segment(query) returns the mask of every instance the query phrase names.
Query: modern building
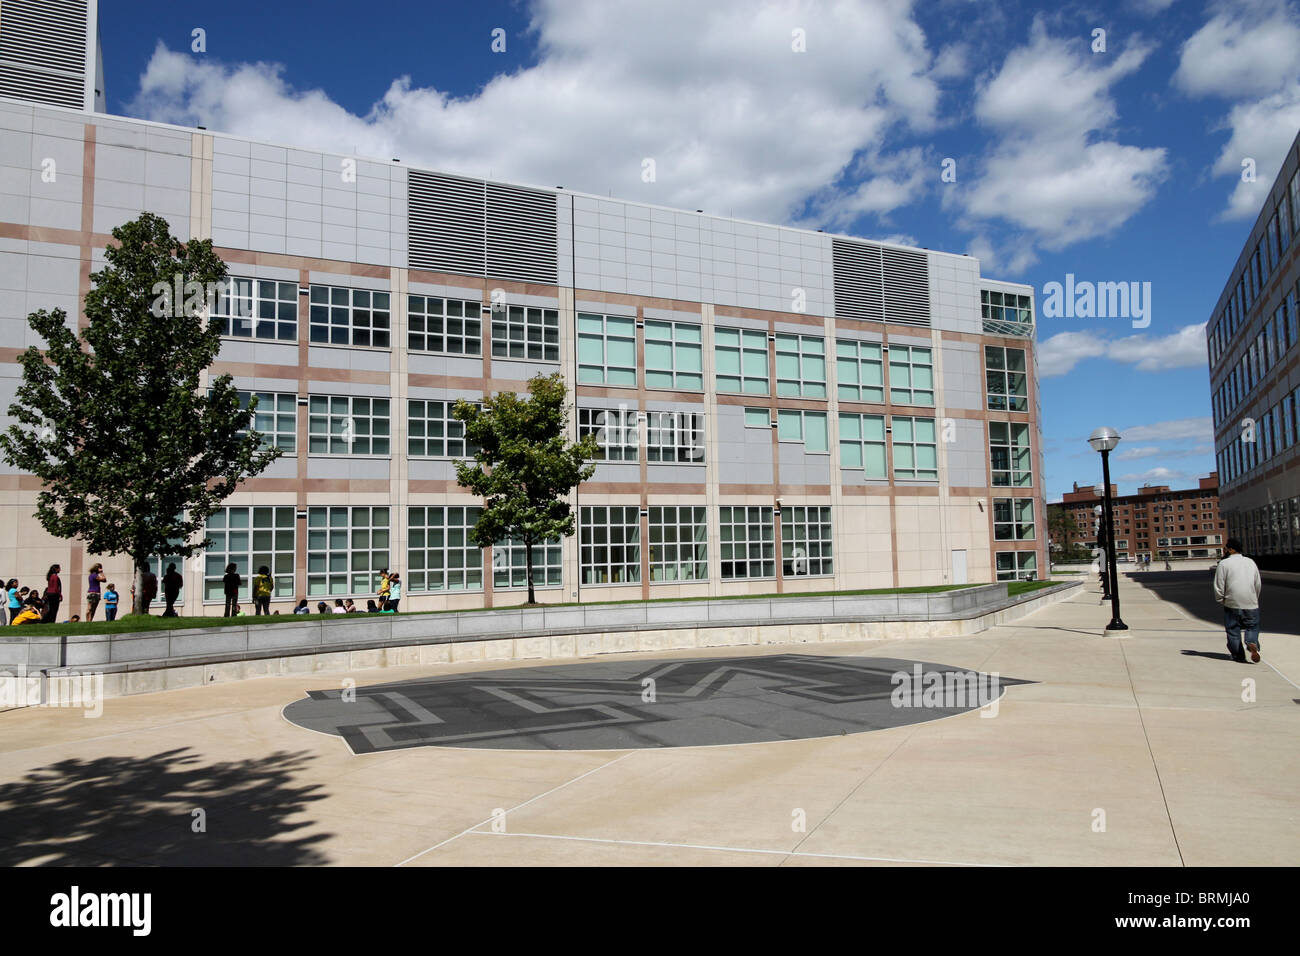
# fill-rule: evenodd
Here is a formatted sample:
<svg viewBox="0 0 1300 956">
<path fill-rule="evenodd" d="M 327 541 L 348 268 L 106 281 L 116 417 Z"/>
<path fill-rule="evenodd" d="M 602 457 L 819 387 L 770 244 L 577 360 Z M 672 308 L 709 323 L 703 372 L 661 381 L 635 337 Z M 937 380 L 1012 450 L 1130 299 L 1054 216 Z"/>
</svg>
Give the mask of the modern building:
<svg viewBox="0 0 1300 956">
<path fill-rule="evenodd" d="M 1247 551 L 1265 568 L 1286 569 L 1300 566 L 1300 434 L 1298 430 L 1296 389 L 1300 386 L 1300 316 L 1296 315 L 1300 278 L 1300 244 L 1295 233 L 1300 226 L 1300 137 L 1293 143 L 1207 325 L 1215 446 L 1222 483 L 1222 509 L 1230 535 L 1241 538 Z"/>
<path fill-rule="evenodd" d="M 1120 496 L 1116 485 L 1111 488 L 1117 562 L 1167 558 L 1177 559 L 1217 556 L 1226 537 L 1218 503 L 1218 474 L 1212 473 L 1207 477 L 1199 479 L 1198 488 L 1174 490 L 1167 486 L 1144 485 L 1135 494 Z M 1089 486 L 1074 482 L 1073 491 L 1064 495 L 1062 502 L 1048 504 L 1049 510 L 1061 509 L 1072 521 L 1074 529 L 1062 544 L 1094 549 L 1098 547 L 1096 512 L 1102 501 L 1101 485 Z"/>
<path fill-rule="evenodd" d="M 572 435 L 596 431 L 604 452 L 595 475 L 573 495 L 578 533 L 535 551 L 539 601 L 574 601 L 874 588 L 1034 578 L 1046 564 L 1033 289 L 984 277 L 972 257 L 473 177 L 114 116 L 3 74 L 0 91 L 0 411 L 14 398 L 21 349 L 38 343 L 24 318 L 31 311 L 62 306 L 73 322 L 114 227 L 148 210 L 166 216 L 177 236 L 211 239 L 233 278 L 215 316 L 227 338 L 211 375 L 226 374 L 259 403 L 255 427 L 286 452 L 266 473 L 245 483 L 208 524 L 208 552 L 186 563 L 186 614 L 219 613 L 222 567 L 271 565 L 282 612 L 297 598 L 367 597 L 384 566 L 403 571 L 406 610 L 520 603 L 524 554 L 508 541 L 482 551 L 468 540 L 480 503 L 455 483 L 453 463 L 471 453 L 451 412 L 455 399 L 523 388 L 533 374 L 561 372 L 573 396 Z M 39 483 L 0 465 L 0 569 L 28 581 L 57 561 L 77 586 L 95 558 L 74 542 L 50 538 L 32 516 Z M 0 9 L 0 51 L 8 51 L 15 9 L 51 11 L 41 42 L 92 50 L 93 2 L 6 3 Z M 120 588 L 130 561 L 102 558 Z"/>
</svg>

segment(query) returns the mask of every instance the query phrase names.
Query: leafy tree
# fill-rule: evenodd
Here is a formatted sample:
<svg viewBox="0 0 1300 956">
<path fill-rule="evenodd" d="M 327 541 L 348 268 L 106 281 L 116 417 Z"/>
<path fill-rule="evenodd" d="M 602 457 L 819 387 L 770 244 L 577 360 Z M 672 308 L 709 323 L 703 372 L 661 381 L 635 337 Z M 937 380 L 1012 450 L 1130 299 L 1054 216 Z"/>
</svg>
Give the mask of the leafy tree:
<svg viewBox="0 0 1300 956">
<path fill-rule="evenodd" d="M 64 310 L 32 312 L 27 322 L 47 342 L 45 349 L 29 348 L 20 358 L 24 378 L 8 413 L 18 421 L 0 436 L 0 452 L 10 464 L 43 480 L 36 515 L 46 530 L 59 537 L 82 539 L 93 554 L 130 554 L 135 566 L 136 596 L 133 611 L 142 611 L 143 576 L 151 555 L 190 555 L 210 543 L 206 540 L 187 543 L 204 528 L 207 519 L 245 478 L 258 474 L 280 454 L 278 449 L 263 450 L 227 374 L 211 380 L 207 394 L 200 391 L 200 376 L 220 352 L 220 332 L 204 318 L 227 272 L 209 240 L 182 243 L 170 234 L 166 220 L 146 213 L 112 231 L 117 243 L 106 250 L 107 267 L 91 275 L 94 286 L 83 301 L 88 327 L 79 333 L 70 330 Z"/>
<path fill-rule="evenodd" d="M 1051 559 L 1058 563 L 1067 563 L 1073 561 L 1085 561 L 1091 559 L 1091 552 L 1076 542 L 1072 542 L 1070 536 L 1080 532 L 1071 514 L 1059 505 L 1049 505 L 1047 510 L 1048 522 L 1048 532 L 1052 554 Z"/>
<path fill-rule="evenodd" d="M 525 399 L 509 391 L 488 398 L 481 409 L 477 404 L 460 399 L 454 407 L 453 416 L 464 423 L 466 438 L 476 446 L 475 463 L 457 462 L 456 471 L 458 483 L 484 499 L 485 505 L 471 537 L 483 549 L 506 537 L 525 544 L 529 604 L 535 603 L 532 546 L 548 539 L 573 534 L 574 517 L 566 495 L 595 472 L 595 464 L 587 464 L 599 451 L 595 437 L 589 434 L 576 443 L 568 443 L 565 436 L 567 418 L 564 407 L 566 389 L 561 375 L 537 375 L 529 381 L 529 397 Z"/>
</svg>

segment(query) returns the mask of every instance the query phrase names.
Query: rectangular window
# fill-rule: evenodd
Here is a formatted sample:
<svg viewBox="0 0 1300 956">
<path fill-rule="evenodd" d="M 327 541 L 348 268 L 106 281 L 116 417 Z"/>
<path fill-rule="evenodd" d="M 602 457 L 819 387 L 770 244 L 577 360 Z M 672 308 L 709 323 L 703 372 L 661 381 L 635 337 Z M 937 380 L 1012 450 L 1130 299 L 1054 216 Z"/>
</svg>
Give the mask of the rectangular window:
<svg viewBox="0 0 1300 956">
<path fill-rule="evenodd" d="M 1035 539 L 1034 514 L 1034 500 L 1027 498 L 993 498 L 993 515 L 995 540 L 1031 540 Z"/>
<path fill-rule="evenodd" d="M 559 325 L 558 310 L 540 307 L 499 305 L 492 308 L 491 347 L 493 357 L 553 362 L 559 361 Z"/>
<path fill-rule="evenodd" d="M 453 416 L 455 401 L 427 400 L 408 400 L 408 455 L 414 457 L 467 458 L 475 456 L 477 448 L 465 438 L 464 423 Z"/>
<path fill-rule="evenodd" d="M 932 350 L 928 347 L 892 345 L 889 350 L 889 370 L 890 402 L 912 405 L 934 405 Z"/>
<path fill-rule="evenodd" d="M 987 408 L 991 410 L 1008 411 L 1028 411 L 1026 363 L 1025 350 L 986 345 L 985 352 Z"/>
<path fill-rule="evenodd" d="M 769 391 L 768 366 L 768 347 L 766 334 L 758 331 L 718 328 L 714 332 L 715 347 L 716 383 L 717 391 L 724 392 L 767 395 Z"/>
<path fill-rule="evenodd" d="M 700 325 L 647 319 L 644 324 L 646 388 L 693 390 L 703 390 L 702 357 L 702 335 Z"/>
<path fill-rule="evenodd" d="M 795 506 L 781 508 L 782 563 L 784 576 L 823 576 L 833 574 L 831 510 L 829 506 Z"/>
<path fill-rule="evenodd" d="M 309 396 L 309 450 L 311 454 L 390 455 L 389 399 L 355 396 Z"/>
<path fill-rule="evenodd" d="M 639 460 L 638 451 L 640 441 L 637 409 L 624 407 L 613 409 L 578 408 L 578 433 L 580 438 L 590 434 L 594 435 L 598 444 L 597 460 L 634 462 Z"/>
<path fill-rule="evenodd" d="M 989 424 L 990 448 L 992 467 L 992 482 L 994 486 L 1026 487 L 1032 485 L 1031 456 L 1029 441 L 1029 425 L 1025 423 L 991 422 Z"/>
<path fill-rule="evenodd" d="M 312 343 L 388 348 L 390 344 L 390 316 L 389 293 L 354 288 L 318 285 L 312 285 L 310 289 L 310 339 Z"/>
<path fill-rule="evenodd" d="M 837 339 L 836 344 L 837 390 L 839 399 L 844 400 L 879 403 L 884 401 L 883 355 L 881 345 L 876 343 Z"/>
<path fill-rule="evenodd" d="M 826 398 L 826 366 L 824 340 L 817 336 L 777 333 L 776 340 L 777 395 L 784 396 L 819 398 Z"/>
<path fill-rule="evenodd" d="M 578 313 L 578 379 L 580 383 L 631 386 L 637 385 L 635 318 Z"/>
<path fill-rule="evenodd" d="M 413 507 L 408 510 L 408 546 L 406 584 L 411 593 L 428 593 L 452 591 L 479 591 L 483 589 L 482 549 L 472 542 L 471 533 L 481 514 L 480 507 L 451 506 Z"/>
<path fill-rule="evenodd" d="M 1037 580 L 1036 558 L 1036 552 L 997 552 L 996 557 L 996 580 Z"/>
<path fill-rule="evenodd" d="M 1296 229 L 1300 229 L 1300 169 L 1291 178 L 1289 185 L 1288 195 L 1291 212 L 1291 224 L 1293 233 Z"/>
<path fill-rule="evenodd" d="M 633 506 L 592 506 L 580 508 L 580 566 L 583 585 L 638 583 L 641 579 L 640 556 L 641 541 L 640 536 L 639 508 Z"/>
<path fill-rule="evenodd" d="M 705 459 L 704 438 L 704 415 L 697 413 L 653 411 L 647 413 L 647 462 L 703 463 Z"/>
<path fill-rule="evenodd" d="M 720 519 L 719 538 L 721 579 L 725 580 L 775 578 L 775 556 L 774 513 L 772 507 L 758 506 L 722 506 L 719 510 Z"/>
<path fill-rule="evenodd" d="M 795 441 L 803 443 L 807 452 L 825 452 L 829 450 L 826 413 L 802 410 L 780 409 L 778 413 L 778 441 Z"/>
<path fill-rule="evenodd" d="M 885 430 L 884 416 L 855 414 L 840 412 L 839 417 L 839 437 L 842 468 L 863 468 L 865 478 L 887 478 Z"/>
<path fill-rule="evenodd" d="M 389 540 L 391 511 L 386 507 L 320 507 L 308 508 L 307 587 L 309 597 L 362 597 L 377 594 L 380 572 L 390 567 Z"/>
<path fill-rule="evenodd" d="M 204 575 L 203 600 L 220 602 L 224 600 L 224 576 L 226 567 L 233 562 L 243 581 L 239 594 L 241 602 L 251 600 L 252 579 L 263 565 L 270 570 L 274 581 L 273 598 L 294 598 L 295 526 L 295 510 L 292 506 L 221 507 L 208 518 L 205 535 L 212 542 L 204 552 Z"/>
<path fill-rule="evenodd" d="M 981 289 L 981 298 L 982 318 L 986 320 L 1005 322 L 1017 322 L 1023 324 L 1032 324 L 1032 308 L 1030 296 L 1007 292 L 1003 292 Z"/>
<path fill-rule="evenodd" d="M 1266 226 L 1266 242 L 1267 252 L 1266 261 L 1267 273 L 1270 274 L 1276 269 L 1279 258 L 1278 225 L 1278 218 L 1276 212 L 1270 219 Z"/>
<path fill-rule="evenodd" d="M 1278 222 L 1279 248 L 1280 254 L 1284 254 L 1289 247 L 1292 233 L 1292 207 L 1288 196 L 1284 194 L 1278 205 Z"/>
<path fill-rule="evenodd" d="M 250 415 L 252 428 L 262 435 L 262 448 L 278 448 L 289 454 L 296 452 L 297 422 L 297 396 L 292 393 L 238 391 L 239 408 L 247 410 L 253 397 L 257 398 L 257 409 Z"/>
<path fill-rule="evenodd" d="M 747 407 L 744 409 L 745 421 L 745 427 L 750 428 L 770 428 L 770 411 L 765 408 L 759 408 Z"/>
<path fill-rule="evenodd" d="M 891 420 L 895 478 L 937 480 L 937 449 L 935 419 L 893 416 Z"/>
<path fill-rule="evenodd" d="M 707 560 L 707 528 L 705 507 L 697 506 L 650 506 L 649 510 L 649 555 L 651 582 L 664 581 L 704 580 L 708 578 Z"/>
<path fill-rule="evenodd" d="M 216 299 L 211 320 L 217 324 L 222 335 L 280 341 L 296 341 L 299 291 L 296 283 L 238 277 L 231 277 L 223 285 Z"/>
<path fill-rule="evenodd" d="M 408 343 L 411 351 L 477 356 L 482 353 L 482 336 L 481 303 L 470 301 L 412 294 L 408 296 Z"/>
<path fill-rule="evenodd" d="M 527 576 L 527 556 L 524 544 L 510 539 L 503 539 L 494 544 L 492 554 L 494 590 L 526 589 L 528 585 Z M 548 539 L 532 545 L 533 574 L 534 588 L 559 588 L 562 583 L 562 547 L 559 539 Z"/>
</svg>

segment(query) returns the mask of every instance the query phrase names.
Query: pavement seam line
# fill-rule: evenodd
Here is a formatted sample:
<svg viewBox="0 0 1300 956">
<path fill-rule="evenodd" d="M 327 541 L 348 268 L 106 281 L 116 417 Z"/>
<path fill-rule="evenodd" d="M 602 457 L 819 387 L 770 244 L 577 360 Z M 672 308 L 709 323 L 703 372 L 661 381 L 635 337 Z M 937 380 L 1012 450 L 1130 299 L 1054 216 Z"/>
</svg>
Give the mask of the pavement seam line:
<svg viewBox="0 0 1300 956">
<path fill-rule="evenodd" d="M 569 786 L 630 756 L 637 751 L 632 750 L 604 763 L 529 799 L 505 811 L 505 815 L 508 819 L 509 814 Z M 497 817 L 493 815 L 438 843 L 394 865 L 399 867 L 452 842 L 484 825 L 491 823 Z"/>
</svg>

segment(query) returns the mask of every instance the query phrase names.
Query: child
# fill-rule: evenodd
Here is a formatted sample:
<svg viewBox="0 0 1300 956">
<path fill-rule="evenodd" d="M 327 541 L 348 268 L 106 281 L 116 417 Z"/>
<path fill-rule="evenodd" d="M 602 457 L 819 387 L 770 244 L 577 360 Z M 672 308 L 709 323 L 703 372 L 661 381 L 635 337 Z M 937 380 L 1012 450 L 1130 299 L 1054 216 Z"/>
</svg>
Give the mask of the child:
<svg viewBox="0 0 1300 956">
<path fill-rule="evenodd" d="M 391 589 L 391 584 L 388 569 L 386 568 L 381 571 L 378 589 L 379 606 L 380 610 L 386 609 Z"/>
<path fill-rule="evenodd" d="M 103 596 L 103 601 L 105 612 L 105 620 L 111 622 L 115 620 L 118 607 L 119 596 L 113 583 L 108 583 L 107 588 Z"/>
<path fill-rule="evenodd" d="M 41 618 L 41 612 L 37 604 L 28 604 L 15 616 L 11 622 L 11 626 L 17 626 L 32 623 L 39 623 Z"/>
</svg>

